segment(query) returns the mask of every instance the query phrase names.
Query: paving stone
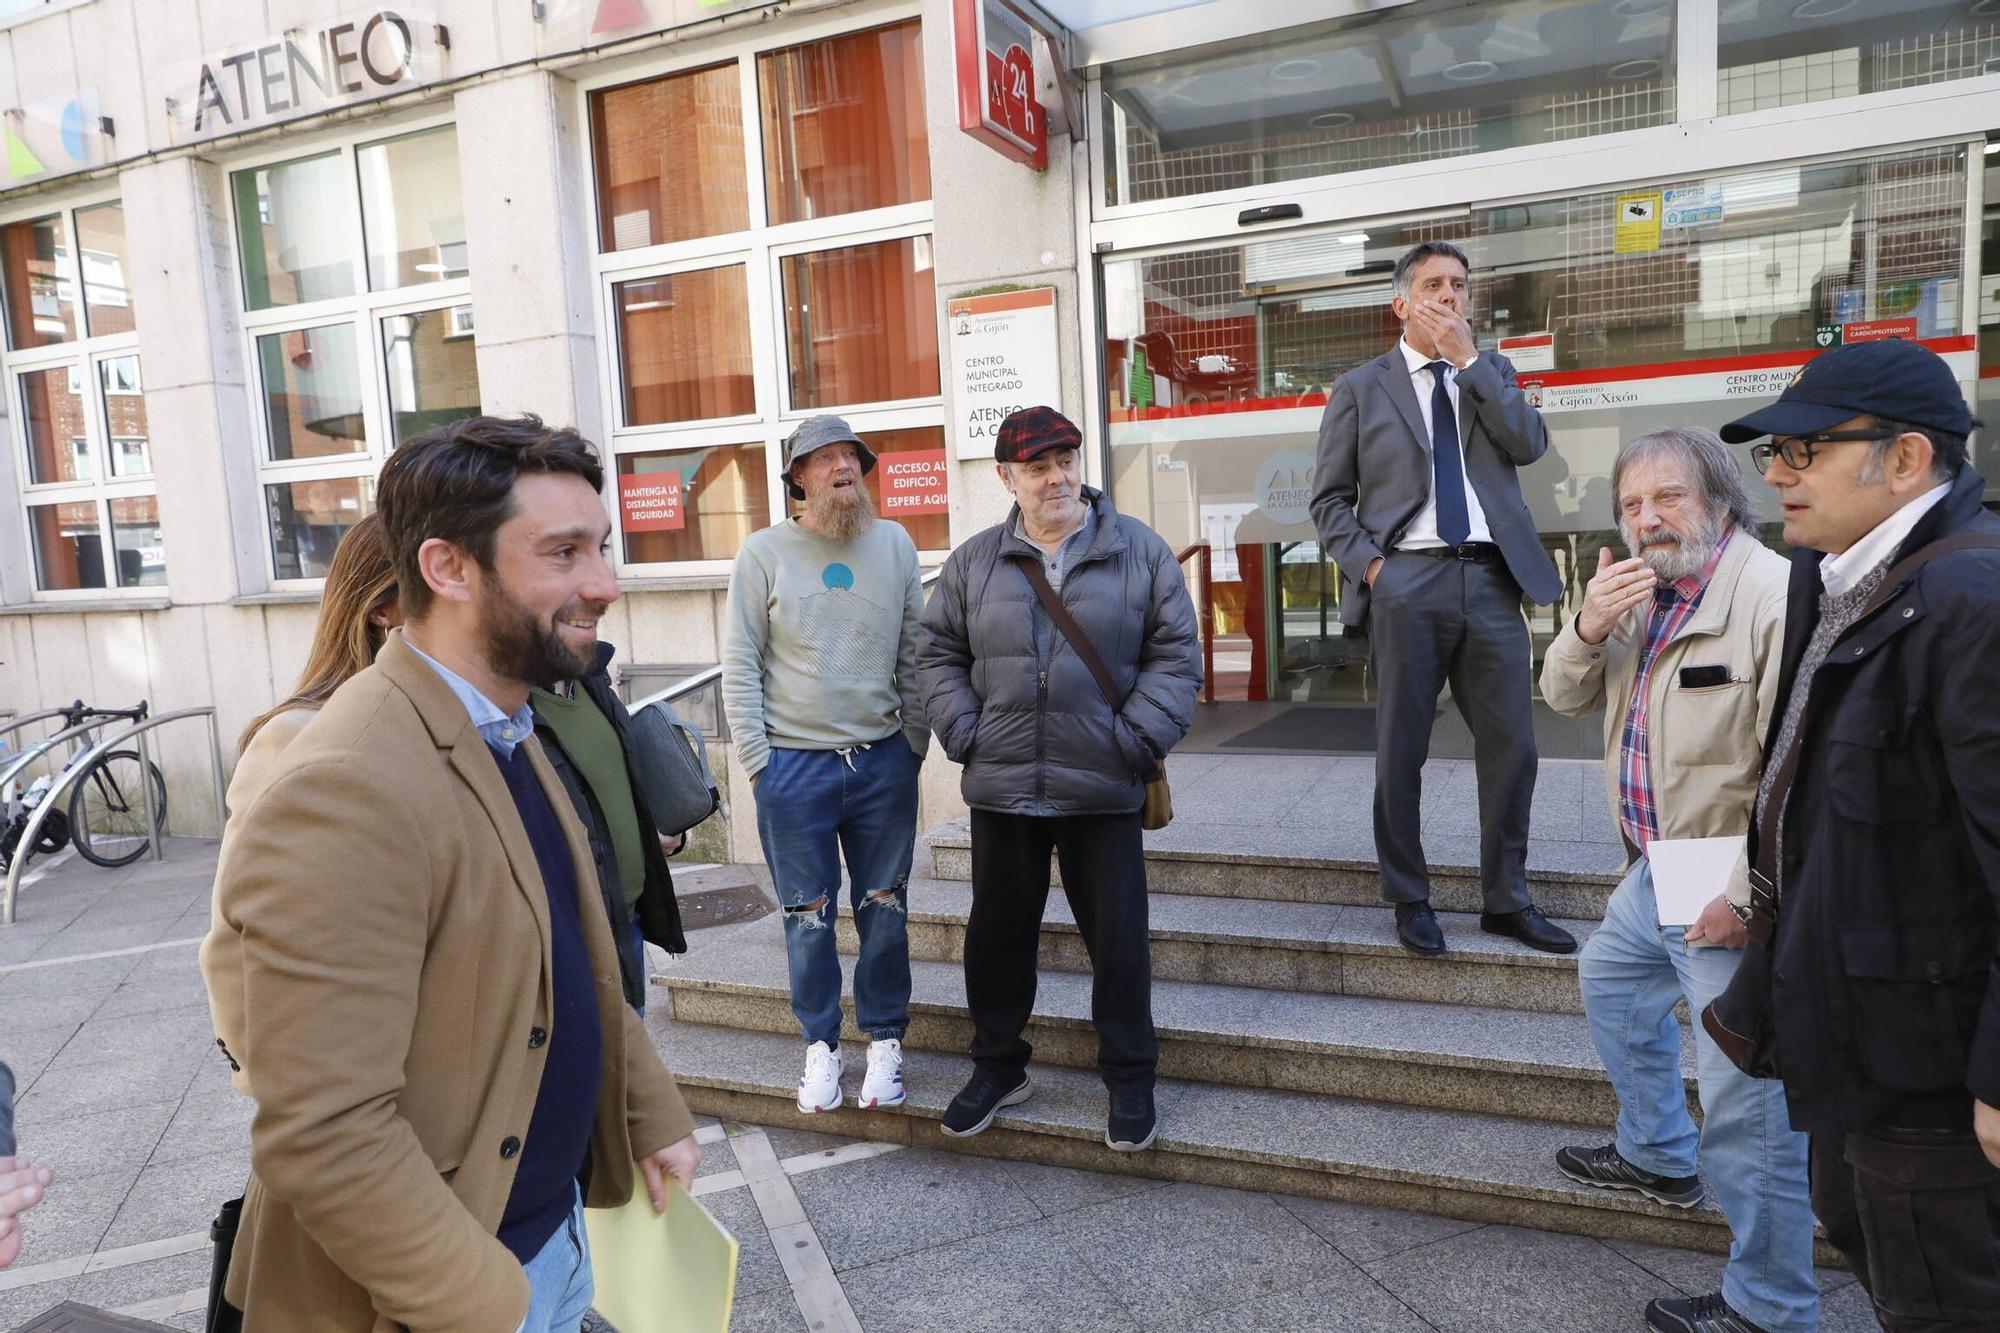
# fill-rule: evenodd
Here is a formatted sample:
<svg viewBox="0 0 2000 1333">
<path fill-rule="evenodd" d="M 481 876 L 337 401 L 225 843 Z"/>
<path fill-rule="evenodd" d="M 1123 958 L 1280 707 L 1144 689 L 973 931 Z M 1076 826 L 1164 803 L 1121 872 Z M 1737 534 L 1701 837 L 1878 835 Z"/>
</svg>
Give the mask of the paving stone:
<svg viewBox="0 0 2000 1333">
<path fill-rule="evenodd" d="M 1366 1272 L 1442 1333 L 1512 1327 L 1583 1333 L 1638 1326 L 1646 1302 L 1660 1295 L 1659 1279 L 1590 1238 L 1500 1226 L 1488 1226 L 1363 1265 Z"/>
<path fill-rule="evenodd" d="M 221 1095 L 207 1093 L 200 1097 L 187 1097 L 179 1104 L 153 1152 L 149 1166 L 225 1152 L 248 1155 L 250 1147 L 250 1129 L 256 1105 L 248 1096 L 231 1091 Z"/>
<path fill-rule="evenodd" d="M 85 1023 L 48 1068 L 52 1075 L 73 1067 L 119 1064 L 135 1072 L 178 1065 L 213 1042 L 212 1025 L 205 1006 L 199 1010 L 181 1008 L 161 1013 L 109 1017 L 95 1016 Z"/>
<path fill-rule="evenodd" d="M 1431 1326 L 1346 1259 L 1335 1255 L 1329 1262 L 1324 1280 L 1293 1290 L 1275 1293 L 1239 1306 L 1231 1306 L 1185 1322 L 1165 1322 L 1150 1326 L 1159 1333 L 1402 1333 L 1430 1333 Z"/>
<path fill-rule="evenodd" d="M 1053 1221 L 1038 1221 L 944 1244 L 843 1273 L 840 1279 L 860 1323 L 870 1333 L 929 1333 L 950 1328 L 955 1333 L 1128 1333 L 1147 1327 L 1084 1261 L 1073 1239 Z"/>
<path fill-rule="evenodd" d="M 1857 1281 L 1841 1287 L 1823 1297 L 1819 1333 L 1879 1333 L 1881 1326 L 1865 1290 Z"/>
<path fill-rule="evenodd" d="M 729 1325 L 730 1333 L 811 1333 L 789 1288 L 746 1296 L 739 1293 L 733 1304 Z"/>
<path fill-rule="evenodd" d="M 16 1027 L 11 1024 L 0 1035 L 0 1059 L 4 1059 L 13 1073 L 17 1097 L 24 1096 L 39 1074 L 82 1026 L 80 1021 L 31 1027 Z"/>
<path fill-rule="evenodd" d="M 101 1248 L 117 1248 L 186 1234 L 207 1228 L 221 1203 L 242 1194 L 250 1171 L 247 1147 L 242 1153 L 218 1153 L 145 1168 L 122 1203 L 101 1243 Z"/>
<path fill-rule="evenodd" d="M 1177 1183 L 1160 1190 L 1092 1206 L 1055 1219 L 1080 1256 L 1127 1307 L 1163 1320 L 1186 1319 L 1222 1308 L 1232 1294 L 1254 1296 L 1303 1286 L 1320 1279 L 1339 1258 L 1331 1247 L 1264 1195 Z"/>
<path fill-rule="evenodd" d="M 212 1252 L 205 1249 L 143 1263 L 127 1265 L 80 1276 L 70 1298 L 85 1304 L 111 1310 L 207 1287 L 212 1263 Z"/>
<path fill-rule="evenodd" d="M 1027 1221 L 1040 1220 L 1040 1209 L 1009 1183 L 1003 1164 L 981 1160 L 967 1161 L 924 1149 L 908 1149 L 834 1171 L 809 1173 L 790 1178 L 836 1273 Z"/>
<path fill-rule="evenodd" d="M 20 1113 L 51 1119 L 126 1107 L 180 1102 L 196 1072 L 196 1057 L 191 1053 L 172 1053 L 134 1066 L 116 1062 L 48 1068 L 20 1102 Z"/>
<path fill-rule="evenodd" d="M 53 1181 L 46 1199 L 22 1217 L 23 1246 L 15 1266 L 24 1267 L 95 1253 L 103 1236 L 140 1171 L 99 1172 L 74 1183 L 62 1178 Z"/>
<path fill-rule="evenodd" d="M 131 976 L 108 996 L 92 1016 L 95 1020 L 177 1014 L 184 1010 L 205 1016 L 208 1012 L 207 988 L 193 962 L 193 949 L 188 949 L 188 969 L 180 975 L 165 977 L 150 973 Z"/>
<path fill-rule="evenodd" d="M 0 975 L 0 1011 L 12 1011 L 17 1004 L 28 1010 L 49 998 L 88 992 L 107 993 L 129 976 L 144 955 L 122 954 L 104 958 L 97 958 L 24 969 Z"/>
<path fill-rule="evenodd" d="M 706 1196 L 701 1201 L 718 1223 L 738 1239 L 739 1247 L 736 1295 L 740 1302 L 744 1297 L 775 1290 L 789 1297 L 788 1283 L 777 1255 L 771 1244 L 755 1201 L 749 1190 L 732 1190 Z"/>
<path fill-rule="evenodd" d="M 855 1140 L 847 1137 L 821 1133 L 785 1125 L 766 1127 L 766 1136 L 775 1154 L 780 1160 L 838 1149 Z M 809 1117 L 799 1116 L 799 1120 L 806 1121 Z"/>
<path fill-rule="evenodd" d="M 176 1103 L 168 1102 L 127 1106 L 85 1115 L 46 1116 L 36 1101 L 25 1104 L 16 1130 L 20 1151 L 58 1172 L 58 1178 L 73 1187 L 87 1177 L 103 1172 L 130 1173 L 146 1164 L 174 1112 Z"/>
<path fill-rule="evenodd" d="M 1475 1229 L 1481 1224 L 1362 1204 L 1273 1196 L 1280 1206 L 1355 1263 L 1365 1263 Z"/>
<path fill-rule="evenodd" d="M 58 989 L 30 996 L 0 996 L 0 1013 L 8 1016 L 9 1022 L 17 1021 L 28 1026 L 80 1025 L 89 1020 L 116 989 L 117 983 L 107 982 L 66 991 Z"/>
<path fill-rule="evenodd" d="M 57 1280 L 9 1290 L 0 1291 L 0 1328 L 17 1329 L 25 1326 L 37 1316 L 68 1299 L 76 1281 L 75 1277 Z"/>
<path fill-rule="evenodd" d="M 1023 1161 L 1008 1163 L 1009 1181 L 1019 1189 L 1047 1216 L 1054 1216 L 1105 1202 L 1165 1188 L 1168 1182 L 1138 1176 L 1114 1175 Z"/>
<path fill-rule="evenodd" d="M 1684 1294 L 1696 1295 L 1719 1291 L 1727 1257 L 1667 1247 L 1606 1238 L 1603 1243 L 1626 1258 L 1651 1272 Z M 1854 1274 L 1843 1269 L 1824 1267 L 1814 1270 L 1822 1294 L 1836 1290 L 1854 1281 Z"/>
<path fill-rule="evenodd" d="M 701 1160 L 696 1173 L 697 1179 L 737 1169 L 738 1163 L 733 1151 L 727 1142 L 701 1144 Z"/>
</svg>

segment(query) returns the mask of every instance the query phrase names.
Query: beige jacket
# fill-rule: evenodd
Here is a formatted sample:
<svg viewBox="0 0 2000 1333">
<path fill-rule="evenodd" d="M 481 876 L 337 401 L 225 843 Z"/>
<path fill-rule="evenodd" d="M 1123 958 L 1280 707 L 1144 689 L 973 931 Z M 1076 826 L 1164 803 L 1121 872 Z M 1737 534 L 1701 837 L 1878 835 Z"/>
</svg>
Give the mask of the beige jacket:
<svg viewBox="0 0 2000 1333">
<path fill-rule="evenodd" d="M 452 689 L 395 634 L 371 667 L 343 686 L 279 756 L 261 793 L 234 814 L 218 871 L 213 932 L 202 962 L 215 1013 L 241 1015 L 235 1050 L 255 1090 L 251 1177 L 226 1291 L 253 1330 L 320 1333 L 507 1333 L 524 1318 L 530 1293 L 521 1266 L 496 1237 L 540 1084 L 548 1046 L 532 1034 L 552 1027 L 549 910 L 533 849 L 496 762 Z M 580 883 L 578 899 L 604 1045 L 586 1203 L 623 1205 L 635 1187 L 635 1161 L 692 1133 L 690 1113 L 623 994 L 618 961 L 584 830 L 535 740 L 527 753 L 566 837 Z"/>
<path fill-rule="evenodd" d="M 1777 696 L 1790 565 L 1748 532 L 1735 532 L 1693 616 L 1661 650 L 1649 680 L 1648 705 L 1650 763 L 1660 838 L 1743 837 L 1749 830 L 1762 761 L 1762 746 Z M 1544 698 L 1558 712 L 1575 717 L 1604 712 L 1606 788 L 1614 818 L 1618 810 L 1622 740 L 1650 603 L 1630 612 L 1600 645 L 1585 644 L 1571 620 L 1548 649 L 1540 682 Z M 1679 682 L 1683 667 L 1726 666 L 1729 683 L 1688 689 Z M 1750 887 L 1740 871 L 1727 890 L 1732 903 L 1748 907 Z"/>
<path fill-rule="evenodd" d="M 319 712 L 317 706 L 292 708 L 270 718 L 257 732 L 239 758 L 224 799 L 228 815 L 222 837 L 222 848 L 228 849 L 239 813 L 254 804 L 276 773 L 281 754 Z M 209 988 L 212 1027 L 224 1053 L 230 1058 L 232 1083 L 240 1092 L 251 1093 L 248 1075 L 241 1062 L 244 1048 L 240 989 L 233 987 Z M 241 969 L 240 937 L 231 930 L 217 929 L 214 922 L 202 946 L 199 959 L 205 974 L 233 975 Z"/>
</svg>

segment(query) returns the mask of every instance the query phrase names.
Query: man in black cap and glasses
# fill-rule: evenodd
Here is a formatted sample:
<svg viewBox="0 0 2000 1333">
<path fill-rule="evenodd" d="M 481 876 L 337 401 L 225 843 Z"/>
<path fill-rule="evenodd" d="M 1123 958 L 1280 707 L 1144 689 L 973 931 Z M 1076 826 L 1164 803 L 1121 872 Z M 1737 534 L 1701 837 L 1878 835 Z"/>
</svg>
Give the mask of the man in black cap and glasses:
<svg viewBox="0 0 2000 1333">
<path fill-rule="evenodd" d="M 1946 362 L 1914 341 L 1891 340 L 1838 347 L 1809 362 L 1776 403 L 1722 428 L 1732 444 L 1770 435 L 1751 454 L 1778 495 L 1794 554 L 1779 688 L 1752 827 L 1752 954 L 1702 1020 L 1721 1046 L 1752 1072 L 1783 1079 L 1793 1127 L 1811 1134 L 1812 1202 L 1831 1240 L 1849 1257 L 1887 1330 L 2000 1329 L 2000 865 L 2000 522 L 1981 505 L 1985 481 L 1968 465 L 1967 438 L 1977 425 Z"/>
</svg>

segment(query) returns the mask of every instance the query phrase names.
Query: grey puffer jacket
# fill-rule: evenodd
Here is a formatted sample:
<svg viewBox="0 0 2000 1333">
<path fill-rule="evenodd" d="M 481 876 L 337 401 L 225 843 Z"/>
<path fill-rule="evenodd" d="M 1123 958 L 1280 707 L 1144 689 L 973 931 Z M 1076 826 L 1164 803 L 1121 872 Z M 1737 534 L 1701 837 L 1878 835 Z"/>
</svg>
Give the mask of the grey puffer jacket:
<svg viewBox="0 0 2000 1333">
<path fill-rule="evenodd" d="M 961 790 L 969 806 L 1005 813 L 1044 816 L 1131 813 L 1144 804 L 1143 778 L 1187 732 L 1203 673 L 1195 614 L 1174 555 L 1163 539 L 1137 519 L 1120 516 L 1103 494 L 1087 486 L 1081 494 L 1094 511 L 1093 537 L 1065 572 L 1059 595 L 1096 648 L 1126 700 L 1115 716 L 1088 668 L 1054 626 L 1017 562 L 1041 560 L 1041 551 L 1014 533 L 1018 506 L 1003 523 L 974 535 L 949 556 L 924 615 L 917 679 L 928 719 L 949 758 L 964 765 Z"/>
</svg>

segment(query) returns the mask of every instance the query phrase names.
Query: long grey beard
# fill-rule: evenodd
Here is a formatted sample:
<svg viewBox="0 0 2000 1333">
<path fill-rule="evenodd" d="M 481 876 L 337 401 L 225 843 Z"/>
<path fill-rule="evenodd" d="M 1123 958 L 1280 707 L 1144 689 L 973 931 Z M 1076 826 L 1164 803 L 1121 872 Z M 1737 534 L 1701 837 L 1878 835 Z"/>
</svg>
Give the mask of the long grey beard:
<svg viewBox="0 0 2000 1333">
<path fill-rule="evenodd" d="M 857 480 L 852 486 L 844 489 L 830 487 L 808 498 L 807 511 L 815 530 L 833 540 L 845 542 L 861 536 L 871 528 L 877 517 L 872 504 L 872 498 L 864 482 Z"/>
<path fill-rule="evenodd" d="M 1710 522 L 1691 537 L 1679 541 L 1640 545 L 1630 527 L 1621 518 L 1620 529 L 1629 553 L 1642 557 L 1662 583 L 1670 583 L 1694 575 L 1704 568 L 1723 537 L 1721 524 Z"/>
</svg>

